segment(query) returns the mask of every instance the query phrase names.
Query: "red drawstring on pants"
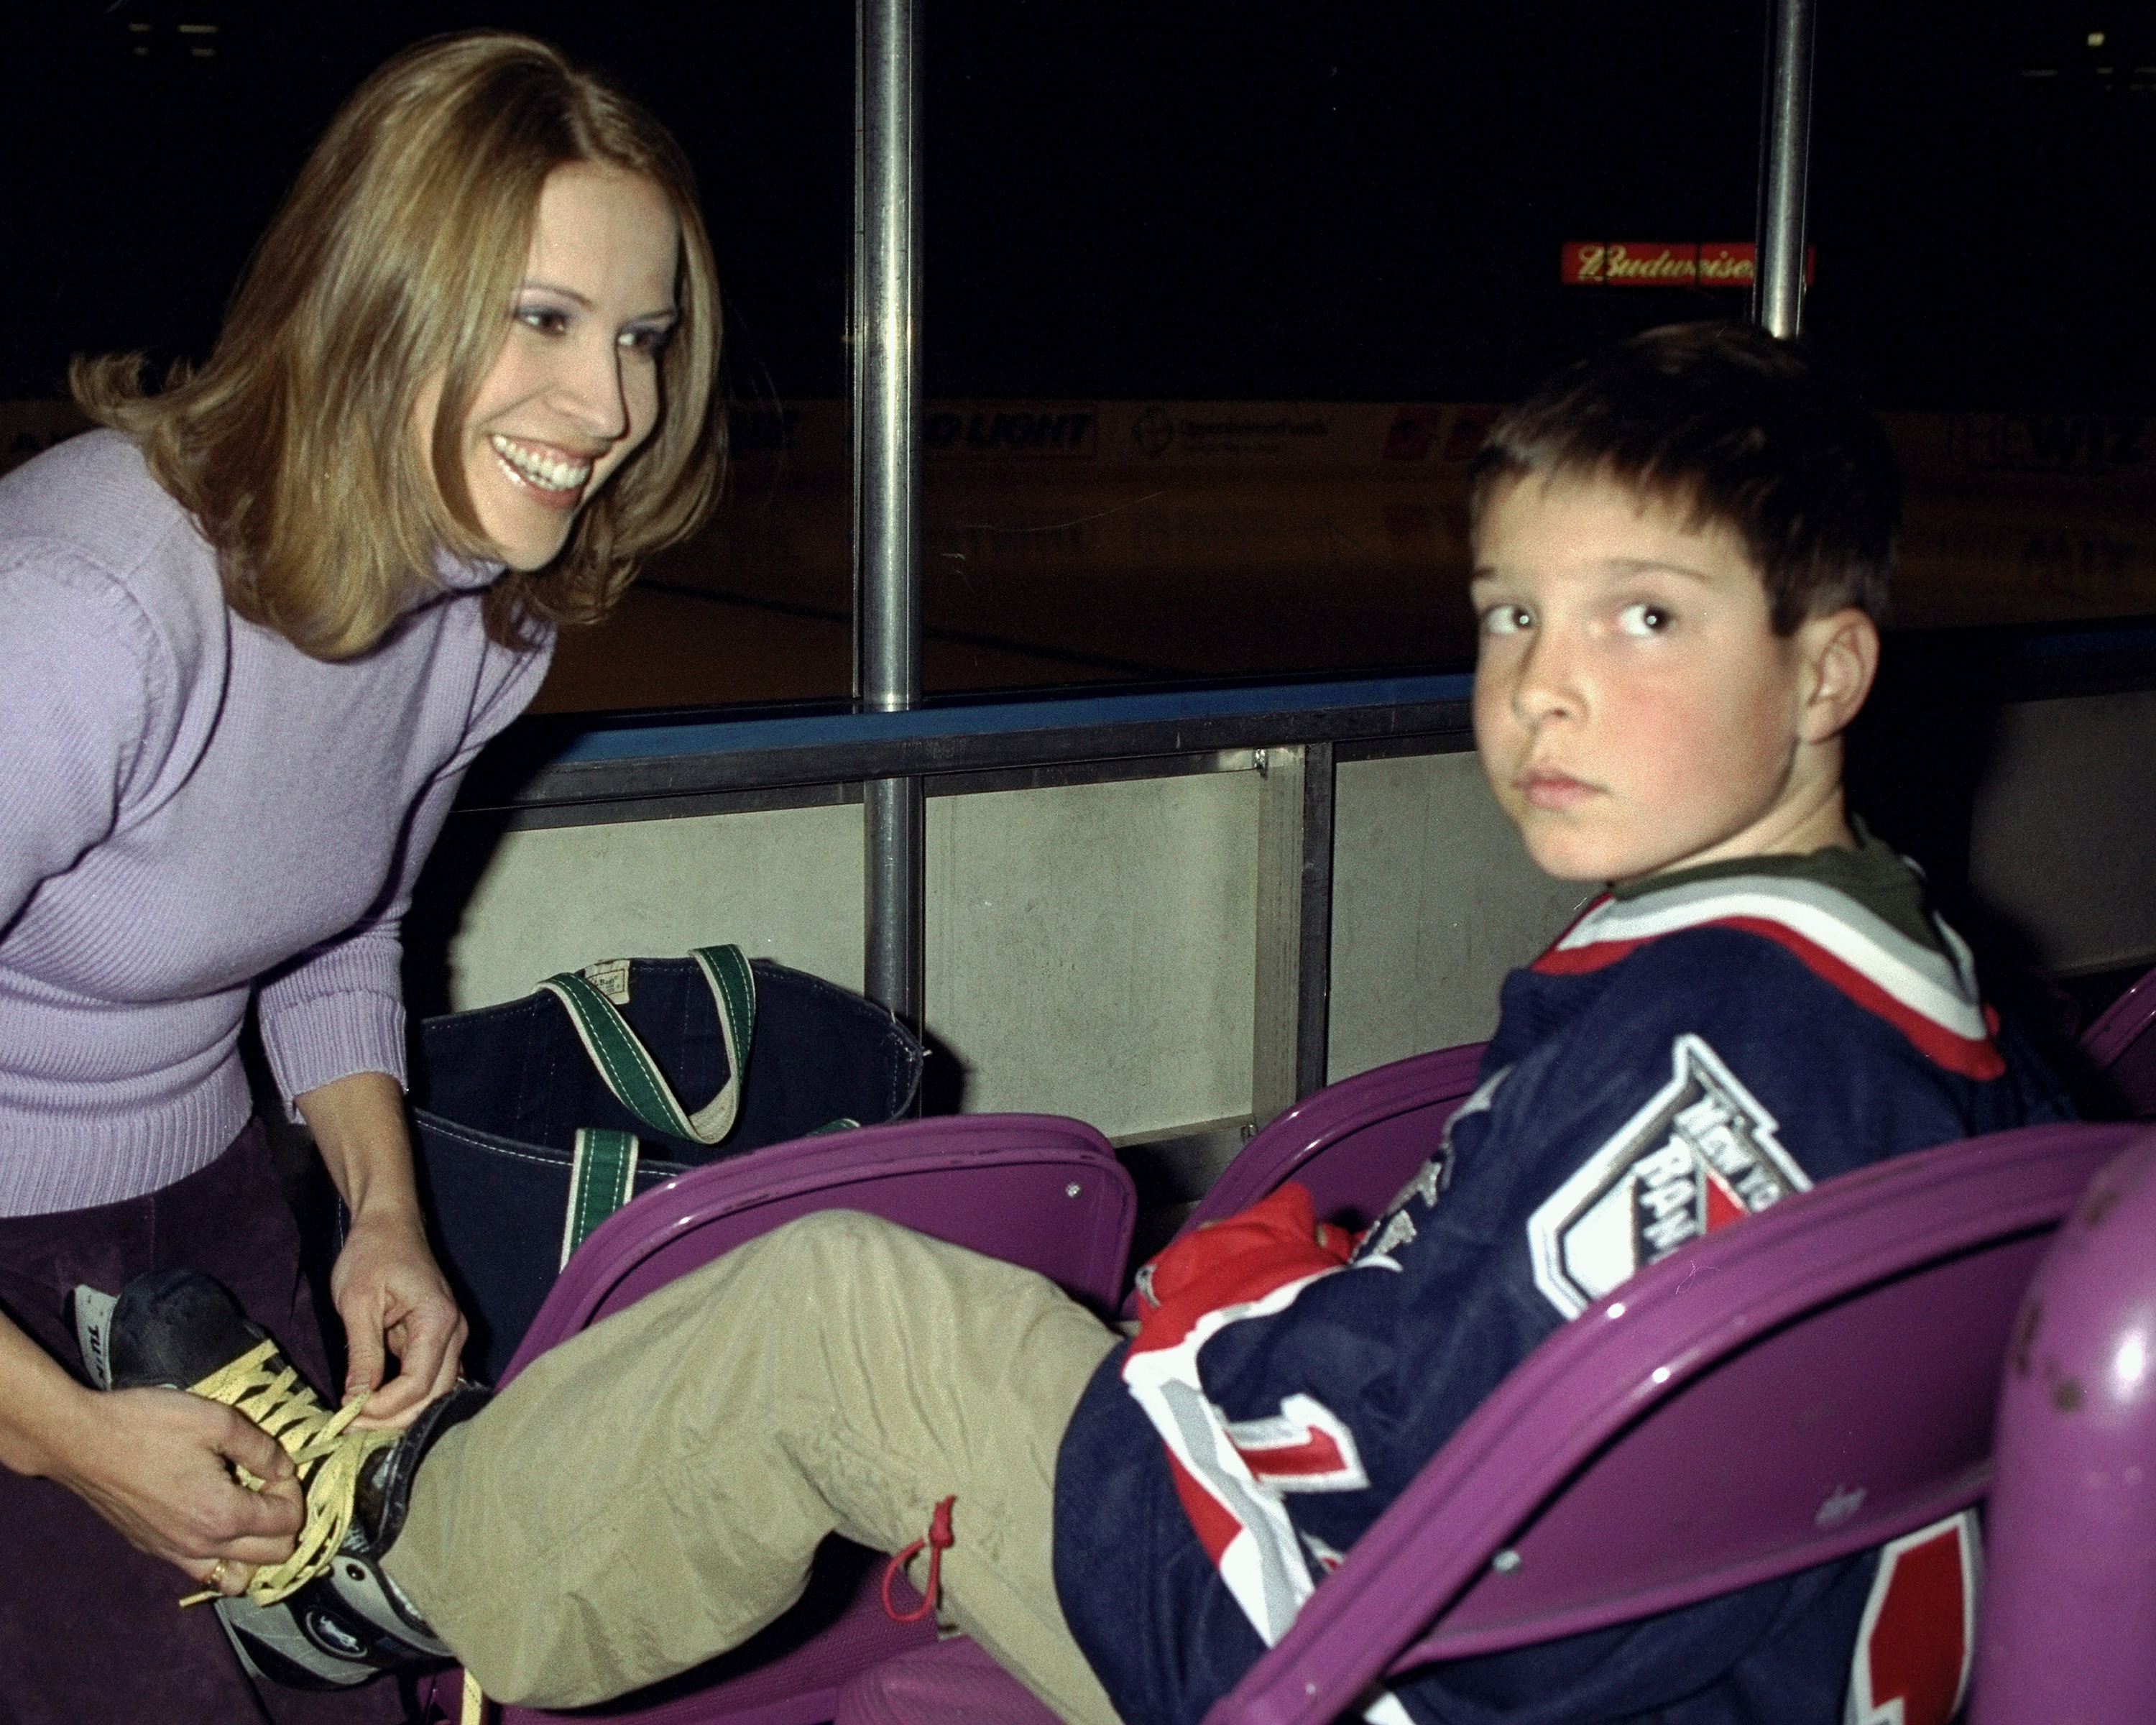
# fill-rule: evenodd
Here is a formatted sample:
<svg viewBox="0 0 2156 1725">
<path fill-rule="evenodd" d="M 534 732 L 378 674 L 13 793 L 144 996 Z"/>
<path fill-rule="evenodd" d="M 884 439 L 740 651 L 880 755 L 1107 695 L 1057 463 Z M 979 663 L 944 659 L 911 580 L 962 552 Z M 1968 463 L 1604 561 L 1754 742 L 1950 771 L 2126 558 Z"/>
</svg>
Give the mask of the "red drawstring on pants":
<svg viewBox="0 0 2156 1725">
<path fill-rule="evenodd" d="M 918 1622 L 934 1609 L 939 1584 L 941 1554 L 954 1543 L 950 1518 L 956 1496 L 949 1496 L 934 1507 L 930 1530 L 925 1540 L 916 1540 L 890 1559 L 882 1581 L 881 1595 L 884 1609 L 894 1621 L 903 1624 Z M 930 1550 L 930 1561 L 921 1604 L 914 1610 L 901 1612 L 894 1605 L 891 1591 L 894 1580 L 903 1573 L 904 1566 L 927 1545 Z"/>
</svg>

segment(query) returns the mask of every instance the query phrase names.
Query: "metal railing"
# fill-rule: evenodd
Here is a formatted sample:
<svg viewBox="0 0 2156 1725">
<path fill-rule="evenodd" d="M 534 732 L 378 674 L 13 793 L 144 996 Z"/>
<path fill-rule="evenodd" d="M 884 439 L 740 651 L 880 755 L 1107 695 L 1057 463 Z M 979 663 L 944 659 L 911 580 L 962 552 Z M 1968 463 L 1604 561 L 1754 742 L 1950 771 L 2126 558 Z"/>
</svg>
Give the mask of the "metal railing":
<svg viewBox="0 0 2156 1725">
<path fill-rule="evenodd" d="M 1259 773 L 1252 1114 L 1262 1121 L 1325 1084 L 1329 1032 L 1335 779 L 1342 762 L 1387 756 L 1455 752 L 1471 747 L 1467 675 L 1436 673 L 1275 685 L 1050 695 L 876 712 L 821 709 L 521 721 L 480 757 L 459 804 L 512 829 L 685 817 L 861 801 L 869 880 L 878 880 L 877 788 L 903 781 L 922 798 L 1229 771 Z M 918 872 L 911 882 L 917 927 L 925 886 Z"/>
<path fill-rule="evenodd" d="M 856 701 L 864 715 L 905 715 L 921 700 L 920 453 L 916 440 L 922 299 L 919 22 L 913 0 L 856 0 L 855 224 L 851 325 L 855 506 Z M 846 746 L 885 763 L 864 770 L 866 993 L 917 1027 L 924 1001 L 924 773 L 951 770 L 938 757 L 996 752 L 987 743 L 898 732 L 873 741 L 871 730 Z M 1769 59 L 1763 87 L 1762 182 L 1755 317 L 1779 336 L 1793 336 L 1799 326 L 1804 281 L 1805 172 L 1809 152 L 1814 0 L 1772 0 Z M 1277 742 L 1302 752 L 1281 768 L 1301 810 L 1271 821 L 1265 845 L 1288 870 L 1266 893 L 1295 899 L 1301 952 L 1327 896 L 1331 784 L 1326 752 L 1347 738 L 1329 734 Z M 1270 1058 L 1266 1070 L 1291 1065 L 1299 1086 L 1322 1065 L 1304 1034 L 1322 1004 L 1298 995 L 1293 1029 L 1273 1027 L 1293 1053 Z M 1281 947 L 1262 947 L 1260 966 L 1268 977 L 1293 970 Z M 1066 737 L 1057 747 L 1089 748 Z M 1296 987 L 1314 988 L 1305 969 Z"/>
<path fill-rule="evenodd" d="M 885 713 L 824 706 L 526 718 L 480 756 L 458 803 L 461 814 L 509 829 L 680 818 L 861 802 L 870 814 L 876 783 L 910 780 L 924 798 L 1243 770 L 1259 773 L 1252 1117 L 1260 1122 L 1324 1084 L 1329 1042 L 1337 773 L 1345 762 L 1470 750 L 1471 677 L 1438 671 L 1273 683 L 1057 692 L 941 703 Z M 1891 809 L 1906 826 L 1913 788 L 1966 777 L 1964 760 L 2004 704 L 2116 695 L 2156 688 L 2156 625 L 2145 624 L 1898 634 L 1866 723 L 1874 727 L 1866 750 L 1887 770 L 1866 809 Z M 1938 854 L 1967 854 L 1967 811 L 1957 802 Z"/>
<path fill-rule="evenodd" d="M 917 26 L 911 0 L 858 0 L 856 33 L 856 160 L 852 348 L 855 499 L 856 696 L 865 711 L 900 712 L 914 707 L 921 696 L 920 457 L 916 436 L 919 400 L 921 221 L 918 178 Z M 922 891 L 926 814 L 919 778 L 904 774 L 876 778 L 866 787 L 865 991 L 911 1027 L 919 1028 L 924 1000 Z"/>
<path fill-rule="evenodd" d="M 1799 333 L 1804 285 L 1805 240 L 1815 0 L 1771 0 L 1766 73 L 1763 80 L 1761 166 L 1753 320 L 1779 338 L 1793 339 Z"/>
</svg>

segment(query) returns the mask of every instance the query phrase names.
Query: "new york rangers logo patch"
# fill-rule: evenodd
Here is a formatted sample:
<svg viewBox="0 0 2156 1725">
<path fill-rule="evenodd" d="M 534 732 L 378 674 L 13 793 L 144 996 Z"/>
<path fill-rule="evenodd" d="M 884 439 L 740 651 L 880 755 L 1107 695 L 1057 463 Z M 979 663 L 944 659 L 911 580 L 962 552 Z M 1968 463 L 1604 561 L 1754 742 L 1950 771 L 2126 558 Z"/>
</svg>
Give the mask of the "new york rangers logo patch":
<svg viewBox="0 0 2156 1725">
<path fill-rule="evenodd" d="M 1774 1117 L 1743 1087 L 1702 1037 L 1686 1033 L 1672 1044 L 1672 1079 L 1533 1213 L 1527 1227 L 1537 1287 L 1567 1318 L 1576 1316 L 1637 1271 L 1691 1240 L 1808 1188 L 1810 1182 L 1777 1141 Z"/>
</svg>

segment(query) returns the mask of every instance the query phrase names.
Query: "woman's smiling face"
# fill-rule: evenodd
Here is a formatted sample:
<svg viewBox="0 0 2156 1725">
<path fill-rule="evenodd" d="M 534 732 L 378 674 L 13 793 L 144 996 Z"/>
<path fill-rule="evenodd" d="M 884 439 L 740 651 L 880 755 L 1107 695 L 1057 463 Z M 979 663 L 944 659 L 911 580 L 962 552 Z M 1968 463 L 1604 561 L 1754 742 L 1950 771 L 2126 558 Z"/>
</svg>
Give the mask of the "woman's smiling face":
<svg viewBox="0 0 2156 1725">
<path fill-rule="evenodd" d="M 561 553 L 578 512 L 654 429 L 660 409 L 659 356 L 675 324 L 679 226 L 665 195 L 652 182 L 617 168 L 580 162 L 555 168 L 541 190 L 525 274 L 514 300 L 507 336 L 474 399 L 459 440 L 471 507 L 494 554 L 516 570 L 539 570 Z M 423 446 L 433 424 L 439 382 L 418 404 Z"/>
</svg>

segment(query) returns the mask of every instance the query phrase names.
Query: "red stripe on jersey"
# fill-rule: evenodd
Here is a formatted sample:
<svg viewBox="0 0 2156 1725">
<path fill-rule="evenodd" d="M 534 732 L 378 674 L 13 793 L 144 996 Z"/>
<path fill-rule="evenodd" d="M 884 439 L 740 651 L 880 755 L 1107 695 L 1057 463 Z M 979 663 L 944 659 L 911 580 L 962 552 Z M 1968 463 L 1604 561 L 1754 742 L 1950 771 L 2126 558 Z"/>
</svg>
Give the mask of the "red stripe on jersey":
<svg viewBox="0 0 2156 1725">
<path fill-rule="evenodd" d="M 1565 951 L 1554 945 L 1528 967 L 1538 973 L 1556 975 L 1584 973 L 1612 965 L 1659 936 L 1632 940 L 1597 942 Z M 1717 926 L 1711 923 L 1696 926 Z"/>
<path fill-rule="evenodd" d="M 1911 1043 L 1938 1065 L 1980 1081 L 2003 1075 L 2006 1065 L 1989 1040 L 1965 1038 L 1900 1000 L 1861 972 L 1786 925 L 1768 918 L 1734 915 L 1694 924 L 1692 928 L 1724 927 L 1756 934 L 1775 942 L 1859 1006 L 1893 1024 Z M 1635 940 L 1598 942 L 1563 952 L 1553 947 L 1531 967 L 1543 974 L 1584 973 L 1613 964 L 1659 936 Z M 1986 1024 L 1994 1020 L 1987 1007 Z"/>
<path fill-rule="evenodd" d="M 1164 1450 L 1176 1492 L 1191 1525 L 1214 1568 L 1218 1568 L 1230 1543 L 1245 1530 L 1240 1522 L 1194 1477 L 1172 1450 Z"/>
<path fill-rule="evenodd" d="M 1815 973 L 1833 984 L 1856 1004 L 1895 1025 L 1916 1046 L 1937 1064 L 1979 1081 L 1997 1078 L 2005 1072 L 2005 1064 L 1989 1039 L 1967 1039 L 1900 1000 L 1862 973 L 1785 925 L 1766 919 L 1739 916 L 1728 919 L 1726 925 L 1763 936 L 1781 944 Z"/>
<path fill-rule="evenodd" d="M 1325 1431 L 1306 1427 L 1301 1437 L 1291 1442 L 1267 1445 L 1235 1444 L 1235 1450 L 1255 1477 L 1263 1480 L 1275 1478 L 1292 1479 L 1345 1476 L 1349 1470 L 1337 1439 Z"/>
<path fill-rule="evenodd" d="M 1581 908 L 1552 943 L 1553 950 L 1571 935 L 1573 932 L 1612 901 L 1612 896 L 1606 891 L 1597 895 Z"/>
</svg>

